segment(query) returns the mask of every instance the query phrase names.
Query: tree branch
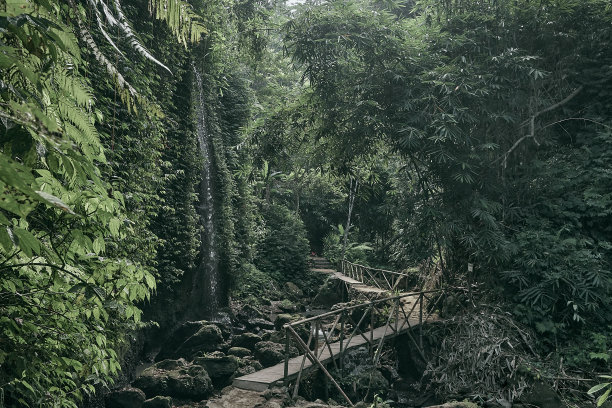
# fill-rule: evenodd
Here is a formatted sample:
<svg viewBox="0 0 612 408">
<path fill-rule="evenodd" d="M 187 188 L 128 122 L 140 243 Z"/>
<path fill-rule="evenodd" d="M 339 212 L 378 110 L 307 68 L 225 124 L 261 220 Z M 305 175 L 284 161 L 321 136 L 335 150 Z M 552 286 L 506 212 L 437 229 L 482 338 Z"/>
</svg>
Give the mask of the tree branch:
<svg viewBox="0 0 612 408">
<path fill-rule="evenodd" d="M 553 110 L 565 104 L 575 97 L 579 93 L 584 89 L 582 85 L 575 89 L 572 93 L 562 100 L 544 109 L 539 111 L 534 114 L 528 119 L 521 123 L 521 127 L 523 127 L 529 123 L 529 133 L 523 136 L 517 140 L 509 150 L 493 162 L 501 160 L 504 167 L 504 169 L 507 165 L 507 160 L 510 154 L 525 140 L 532 137 L 538 146 L 539 144 L 535 138 L 535 119 L 539 116 L 545 113 Z"/>
</svg>

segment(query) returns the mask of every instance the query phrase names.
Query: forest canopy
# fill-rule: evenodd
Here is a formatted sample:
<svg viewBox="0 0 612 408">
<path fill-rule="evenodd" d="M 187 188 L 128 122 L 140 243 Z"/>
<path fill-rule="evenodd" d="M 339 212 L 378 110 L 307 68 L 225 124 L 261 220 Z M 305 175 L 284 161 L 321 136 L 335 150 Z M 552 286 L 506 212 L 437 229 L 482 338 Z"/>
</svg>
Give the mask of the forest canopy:
<svg viewBox="0 0 612 408">
<path fill-rule="evenodd" d="M 144 327 L 169 327 L 182 319 L 201 318 L 193 308 L 209 301 L 194 291 L 206 253 L 219 264 L 221 303 L 275 296 L 269 289 L 290 281 L 309 288 L 308 252 L 380 267 L 416 271 L 413 284 L 473 287 L 483 303 L 503 305 L 516 322 L 539 334 L 537 354 L 548 355 L 586 376 L 610 372 L 612 222 L 612 8 L 607 0 L 308 1 L 300 3 L 258 0 L 113 0 L 8 0 L 0 6 L 0 406 L 74 406 L 114 383 L 132 347 L 130 337 Z M 211 203 L 203 212 L 202 178 L 210 167 Z M 203 135 L 209 155 L 202 156 Z M 204 213 L 216 215 L 208 225 Z"/>
</svg>

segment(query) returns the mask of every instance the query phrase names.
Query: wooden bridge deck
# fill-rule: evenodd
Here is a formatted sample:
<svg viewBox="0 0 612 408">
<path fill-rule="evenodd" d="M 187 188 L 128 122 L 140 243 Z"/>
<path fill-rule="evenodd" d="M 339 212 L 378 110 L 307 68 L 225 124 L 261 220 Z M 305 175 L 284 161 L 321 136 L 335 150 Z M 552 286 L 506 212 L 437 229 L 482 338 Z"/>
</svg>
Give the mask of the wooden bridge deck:
<svg viewBox="0 0 612 408">
<path fill-rule="evenodd" d="M 284 379 L 284 361 L 274 366 L 234 379 L 233 386 L 238 388 L 257 391 L 264 391 L 272 385 Z M 364 332 L 364 336 L 368 339 L 371 338 L 375 345 L 383 336 L 387 339 L 392 338 L 405 332 L 411 327 L 419 326 L 419 321 L 418 316 L 413 318 L 409 318 L 407 323 L 405 319 L 398 320 L 397 325 L 398 329 L 397 333 L 389 327 L 385 326 L 378 327 L 372 331 Z M 340 357 L 340 342 L 334 342 L 329 345 L 333 353 L 326 347 L 321 353 L 319 360 L 324 364 Z M 288 380 L 295 379 L 299 373 L 304 355 L 300 355 L 289 360 Z M 369 344 L 362 336 L 355 335 L 348 346 L 346 348 L 346 339 L 344 346 L 346 350 Z M 304 363 L 304 372 L 316 367 L 307 357 Z M 435 319 L 430 317 L 429 322 Z"/>
<path fill-rule="evenodd" d="M 401 298 L 401 307 L 404 311 L 404 315 L 409 315 L 409 319 L 398 319 L 397 325 L 392 321 L 393 328 L 397 327 L 397 332 L 385 325 L 359 335 L 355 335 L 347 346 L 345 338 L 343 346 L 346 350 L 369 344 L 368 339 L 375 345 L 382 337 L 386 339 L 395 337 L 406 332 L 411 328 L 419 325 L 419 307 L 410 306 L 418 300 L 418 296 L 412 297 Z M 257 391 L 263 391 L 278 382 L 284 380 L 284 369 L 285 365 L 284 361 L 276 365 L 235 379 L 232 386 L 243 389 Z M 344 282 L 356 291 L 366 294 L 383 294 L 390 292 L 376 287 L 369 286 L 358 280 L 349 277 L 331 268 L 331 264 L 323 258 L 313 257 L 314 266 L 311 271 L 331 275 Z M 340 357 L 340 341 L 328 344 L 331 351 L 325 346 L 317 351 L 318 360 L 324 365 Z M 302 355 L 289 359 L 287 380 L 294 380 L 300 371 L 304 357 L 303 353 Z M 307 357 L 304 362 L 303 372 L 317 367 Z M 437 320 L 436 316 L 431 316 L 426 322 Z"/>
</svg>

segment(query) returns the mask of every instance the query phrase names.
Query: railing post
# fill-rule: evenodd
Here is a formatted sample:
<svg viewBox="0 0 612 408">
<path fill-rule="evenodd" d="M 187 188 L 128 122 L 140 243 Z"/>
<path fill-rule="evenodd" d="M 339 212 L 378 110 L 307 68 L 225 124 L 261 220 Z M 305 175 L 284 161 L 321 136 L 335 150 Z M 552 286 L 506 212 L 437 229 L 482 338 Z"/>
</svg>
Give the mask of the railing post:
<svg viewBox="0 0 612 408">
<path fill-rule="evenodd" d="M 400 300 L 399 296 L 396 300 L 395 317 L 395 322 L 396 330 L 395 328 L 396 336 L 398 333 L 399 315 Z"/>
<path fill-rule="evenodd" d="M 419 340 L 421 351 L 423 348 L 423 299 L 424 295 L 425 294 L 421 293 L 419 299 L 420 304 L 419 311 Z"/>
<path fill-rule="evenodd" d="M 370 327 L 370 353 L 373 357 L 374 349 L 373 343 L 374 323 L 374 317 L 375 309 L 374 304 L 372 304 L 370 314 L 371 312 Z"/>
<path fill-rule="evenodd" d="M 339 342 L 340 346 L 339 352 L 340 358 L 340 369 L 343 370 L 343 365 L 344 355 L 343 350 L 345 330 L 345 319 L 344 314 L 345 314 L 344 310 L 342 311 L 341 312 L 341 319 L 340 338 Z"/>
<path fill-rule="evenodd" d="M 285 335 L 285 350 L 284 371 L 284 377 L 283 382 L 286 387 L 288 384 L 288 373 L 289 361 L 290 341 L 288 328 L 284 327 Z"/>
</svg>

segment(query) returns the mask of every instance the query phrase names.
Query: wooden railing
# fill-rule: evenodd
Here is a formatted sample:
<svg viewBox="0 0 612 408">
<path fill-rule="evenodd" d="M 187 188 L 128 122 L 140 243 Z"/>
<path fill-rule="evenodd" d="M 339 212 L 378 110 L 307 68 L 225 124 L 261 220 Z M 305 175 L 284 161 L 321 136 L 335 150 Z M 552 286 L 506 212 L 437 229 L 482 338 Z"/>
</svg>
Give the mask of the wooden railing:
<svg viewBox="0 0 612 408">
<path fill-rule="evenodd" d="M 381 269 L 365 266 L 350 262 L 346 260 L 341 260 L 341 272 L 345 275 L 351 278 L 359 281 L 369 286 L 376 287 L 380 289 L 391 291 L 409 290 L 410 280 L 411 276 L 405 273 Z"/>
<path fill-rule="evenodd" d="M 350 406 L 355 406 L 325 366 L 330 360 L 337 372 L 342 371 L 343 357 L 348 349 L 357 345 L 367 345 L 374 367 L 378 364 L 385 339 L 406 333 L 417 351 L 424 358 L 422 338 L 422 323 L 431 320 L 440 302 L 448 290 L 436 290 L 407 293 L 350 306 L 285 325 L 285 362 L 284 373 L 285 383 L 288 384 L 289 356 L 292 344 L 296 345 L 303 355 L 295 383 L 293 393 L 294 399 L 298 394 L 306 359 L 322 371 L 326 377 L 340 393 Z M 411 329 L 418 327 L 418 335 Z"/>
</svg>

